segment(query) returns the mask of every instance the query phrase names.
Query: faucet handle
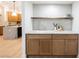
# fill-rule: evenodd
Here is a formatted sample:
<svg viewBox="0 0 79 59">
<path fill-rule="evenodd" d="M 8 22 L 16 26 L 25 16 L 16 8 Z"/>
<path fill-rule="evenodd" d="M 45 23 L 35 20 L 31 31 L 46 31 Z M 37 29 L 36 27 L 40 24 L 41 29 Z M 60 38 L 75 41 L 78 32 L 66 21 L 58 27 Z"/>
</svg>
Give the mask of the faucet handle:
<svg viewBox="0 0 79 59">
<path fill-rule="evenodd" d="M 58 25 L 58 30 L 64 30 L 62 25 L 60 25 L 59 27 Z"/>
<path fill-rule="evenodd" d="M 53 23 L 54 27 L 57 27 L 57 23 Z"/>
</svg>

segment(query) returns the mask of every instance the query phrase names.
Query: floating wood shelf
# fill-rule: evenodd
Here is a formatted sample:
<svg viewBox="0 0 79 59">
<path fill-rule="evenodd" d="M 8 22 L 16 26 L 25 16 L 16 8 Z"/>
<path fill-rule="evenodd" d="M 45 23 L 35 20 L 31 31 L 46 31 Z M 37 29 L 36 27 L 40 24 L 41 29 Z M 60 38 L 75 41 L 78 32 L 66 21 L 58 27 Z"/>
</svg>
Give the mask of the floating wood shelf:
<svg viewBox="0 0 79 59">
<path fill-rule="evenodd" d="M 73 19 L 73 17 L 31 17 L 31 19 Z"/>
</svg>

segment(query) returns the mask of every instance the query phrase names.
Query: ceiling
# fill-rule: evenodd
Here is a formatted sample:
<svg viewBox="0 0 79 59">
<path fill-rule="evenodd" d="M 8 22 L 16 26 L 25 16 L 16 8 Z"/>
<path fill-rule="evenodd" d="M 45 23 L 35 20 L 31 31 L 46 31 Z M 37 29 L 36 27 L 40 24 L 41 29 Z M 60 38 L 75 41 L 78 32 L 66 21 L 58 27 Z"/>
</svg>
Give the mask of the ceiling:
<svg viewBox="0 0 79 59">
<path fill-rule="evenodd" d="M 30 1 L 31 3 L 36 4 L 71 4 L 75 1 Z M 12 8 L 13 6 L 13 1 L 1 1 L 0 3 L 0 7 L 8 7 Z M 21 5 L 22 1 L 16 1 L 16 7 L 21 7 Z"/>
<path fill-rule="evenodd" d="M 33 4 L 71 4 L 75 1 L 32 1 Z"/>
<path fill-rule="evenodd" d="M 14 8 L 13 5 L 13 1 L 1 1 L 0 3 L 0 7 L 4 8 L 8 8 L 9 10 Z M 16 9 L 20 11 L 21 9 L 21 2 L 20 1 L 16 1 L 15 4 Z"/>
</svg>

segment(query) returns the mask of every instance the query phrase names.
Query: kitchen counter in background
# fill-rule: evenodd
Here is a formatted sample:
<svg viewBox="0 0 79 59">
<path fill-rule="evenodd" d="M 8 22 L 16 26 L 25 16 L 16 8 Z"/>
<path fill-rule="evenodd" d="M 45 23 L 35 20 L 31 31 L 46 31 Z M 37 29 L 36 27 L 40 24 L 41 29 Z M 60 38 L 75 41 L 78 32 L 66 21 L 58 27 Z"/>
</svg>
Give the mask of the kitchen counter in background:
<svg viewBox="0 0 79 59">
<path fill-rule="evenodd" d="M 34 31 L 36 30 L 25 33 L 27 34 L 79 34 L 79 33 L 71 31 Z"/>
<path fill-rule="evenodd" d="M 3 29 L 3 35 L 4 39 L 17 39 L 18 37 L 18 28 L 22 26 L 4 26 Z"/>
</svg>

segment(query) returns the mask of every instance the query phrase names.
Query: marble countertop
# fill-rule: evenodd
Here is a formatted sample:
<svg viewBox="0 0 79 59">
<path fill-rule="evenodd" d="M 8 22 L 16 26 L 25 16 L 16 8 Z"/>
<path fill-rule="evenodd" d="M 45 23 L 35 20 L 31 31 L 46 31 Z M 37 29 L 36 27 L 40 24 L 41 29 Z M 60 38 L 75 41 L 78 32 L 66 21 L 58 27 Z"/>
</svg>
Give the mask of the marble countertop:
<svg viewBox="0 0 79 59">
<path fill-rule="evenodd" d="M 79 34 L 79 33 L 71 31 L 34 31 L 36 30 L 25 33 L 27 34 Z"/>
</svg>

